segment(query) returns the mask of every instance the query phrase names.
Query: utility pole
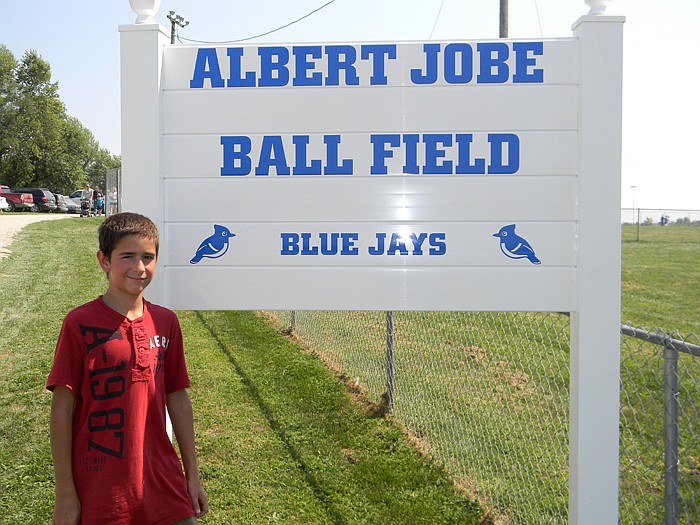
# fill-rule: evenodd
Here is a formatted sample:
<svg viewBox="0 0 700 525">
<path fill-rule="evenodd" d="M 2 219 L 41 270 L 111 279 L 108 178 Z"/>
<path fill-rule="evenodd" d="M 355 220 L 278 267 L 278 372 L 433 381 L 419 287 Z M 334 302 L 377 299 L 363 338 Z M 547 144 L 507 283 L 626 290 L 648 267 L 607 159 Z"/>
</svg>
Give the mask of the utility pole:
<svg viewBox="0 0 700 525">
<path fill-rule="evenodd" d="M 175 44 L 176 30 L 176 25 L 183 28 L 189 24 L 189 21 L 186 21 L 183 16 L 177 15 L 174 11 L 170 11 L 167 17 L 171 22 L 171 44 Z"/>
<path fill-rule="evenodd" d="M 500 0 L 500 13 L 499 34 L 499 38 L 508 38 L 508 0 Z"/>
</svg>

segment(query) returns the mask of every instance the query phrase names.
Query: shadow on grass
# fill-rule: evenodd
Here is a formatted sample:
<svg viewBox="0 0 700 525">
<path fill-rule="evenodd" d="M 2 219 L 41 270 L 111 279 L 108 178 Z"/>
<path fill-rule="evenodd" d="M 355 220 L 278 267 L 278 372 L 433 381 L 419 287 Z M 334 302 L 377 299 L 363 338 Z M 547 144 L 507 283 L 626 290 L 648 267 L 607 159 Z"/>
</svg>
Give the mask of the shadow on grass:
<svg viewBox="0 0 700 525">
<path fill-rule="evenodd" d="M 315 496 L 319 501 L 334 523 L 338 525 L 345 525 L 345 521 L 338 511 L 332 505 L 321 486 L 300 454 L 287 435 L 284 429 L 276 419 L 272 411 L 262 398 L 257 387 L 224 343 L 219 337 L 214 329 L 199 311 L 194 313 L 220 350 L 224 354 L 239 376 L 248 393 L 263 414 L 273 432 L 278 436 L 284 447 L 296 464 L 303 477 Z"/>
</svg>

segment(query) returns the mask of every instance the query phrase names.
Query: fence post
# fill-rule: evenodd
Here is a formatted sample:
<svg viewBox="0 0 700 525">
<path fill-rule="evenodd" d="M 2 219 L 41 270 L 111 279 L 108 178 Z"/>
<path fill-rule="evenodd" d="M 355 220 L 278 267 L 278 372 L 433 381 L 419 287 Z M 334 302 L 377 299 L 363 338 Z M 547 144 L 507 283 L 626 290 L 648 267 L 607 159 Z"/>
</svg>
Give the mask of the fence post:
<svg viewBox="0 0 700 525">
<path fill-rule="evenodd" d="M 290 316 L 290 326 L 289 330 L 290 334 L 294 332 L 296 328 L 296 311 L 292 309 Z"/>
<path fill-rule="evenodd" d="M 574 26 L 574 36 L 578 39 L 580 58 L 579 97 L 577 203 L 578 231 L 577 244 L 576 311 L 571 312 L 569 474 L 569 525 L 618 525 L 620 340 L 619 335 L 621 241 L 619 223 L 622 84 L 622 29 L 624 18 L 604 15 L 585 15 Z"/>
<path fill-rule="evenodd" d="M 122 154 L 121 185 L 119 198 L 124 210 L 142 213 L 151 218 L 160 231 L 161 243 L 168 246 L 168 230 L 164 228 L 164 190 L 161 182 L 163 163 L 160 154 L 162 149 L 161 134 L 161 91 L 163 50 L 169 42 L 169 35 L 164 28 L 151 20 L 143 23 L 119 26 L 120 35 L 121 77 L 121 136 Z M 146 293 L 147 299 L 160 304 L 168 304 L 167 290 L 163 283 L 167 271 L 157 272 Z M 158 264 L 162 268 L 167 265 L 169 255 L 161 253 Z"/>
<path fill-rule="evenodd" d="M 387 401 L 390 410 L 393 406 L 394 396 L 394 367 L 393 344 L 393 336 L 394 332 L 393 323 L 393 311 L 386 311 L 386 340 L 387 372 Z"/>
<path fill-rule="evenodd" d="M 664 438 L 664 525 L 678 525 L 679 515 L 678 472 L 678 446 L 679 440 L 678 417 L 678 361 L 679 353 L 672 343 L 667 343 L 664 348 Z"/>
</svg>

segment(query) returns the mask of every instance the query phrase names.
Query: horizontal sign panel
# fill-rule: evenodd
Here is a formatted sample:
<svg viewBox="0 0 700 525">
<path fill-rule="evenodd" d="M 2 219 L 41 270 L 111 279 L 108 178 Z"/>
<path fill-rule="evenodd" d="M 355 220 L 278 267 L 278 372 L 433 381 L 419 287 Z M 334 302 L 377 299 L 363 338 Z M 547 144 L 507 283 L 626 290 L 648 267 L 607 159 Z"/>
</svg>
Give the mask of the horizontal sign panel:
<svg viewBox="0 0 700 525">
<path fill-rule="evenodd" d="M 576 171 L 576 131 L 498 133 L 472 132 L 462 129 L 455 132 L 421 133 L 411 131 L 395 132 L 325 134 L 313 133 L 274 135 L 249 134 L 237 135 L 168 135 L 163 138 L 165 178 L 220 178 L 223 173 L 238 173 L 229 177 L 237 178 L 244 176 L 276 176 L 286 172 L 291 177 L 338 176 L 374 176 L 380 172 L 391 174 L 422 174 L 446 171 L 461 176 L 508 171 L 518 175 L 574 175 Z"/>
<path fill-rule="evenodd" d="M 515 268 L 529 265 L 546 267 L 575 266 L 574 243 L 575 227 L 573 222 L 524 223 L 514 224 L 490 223 L 399 224 L 337 223 L 312 224 L 304 223 L 245 223 L 223 222 L 215 225 L 170 223 L 167 227 L 166 259 L 169 266 L 225 267 L 268 266 L 331 266 L 380 267 L 453 266 L 476 267 L 482 266 Z"/>
<path fill-rule="evenodd" d="M 207 89 L 302 88 L 348 86 L 353 87 L 411 85 L 519 84 L 528 83 L 560 84 L 577 82 L 576 51 L 578 43 L 575 39 L 519 41 L 364 43 L 345 44 L 341 43 L 219 47 L 215 48 L 177 46 L 165 47 L 164 90 Z"/>
<path fill-rule="evenodd" d="M 571 311 L 575 309 L 574 292 L 575 270 L 571 268 L 417 268 L 397 269 L 377 268 L 371 269 L 331 268 L 213 268 L 200 269 L 177 267 L 164 269 L 165 279 L 172 284 L 166 290 L 167 305 L 175 309 L 260 309 L 283 310 L 297 309 L 340 310 L 443 310 L 466 311 L 470 310 L 529 311 Z"/>
<path fill-rule="evenodd" d="M 262 308 L 274 309 L 531 310 L 572 310 L 574 303 L 578 145 L 578 42 L 574 39 L 536 41 L 428 42 L 196 47 L 178 46 L 164 49 L 160 103 L 164 250 L 160 258 L 167 283 L 167 304 L 175 308 L 201 309 Z"/>
<path fill-rule="evenodd" d="M 164 180 L 165 222 L 235 223 L 240 222 L 370 222 L 495 221 L 504 222 L 531 221 L 575 221 L 576 177 L 515 177 L 493 176 L 465 177 L 386 177 L 332 177 L 315 178 L 273 177 L 231 179 L 227 178 L 195 180 L 173 179 Z"/>
<path fill-rule="evenodd" d="M 324 133 L 384 132 L 394 130 L 418 130 L 429 132 L 448 130 L 463 131 L 574 130 L 577 124 L 577 90 L 575 85 L 535 85 L 501 86 L 480 86 L 390 87 L 379 89 L 313 89 L 225 91 L 168 91 L 163 94 L 163 131 L 165 135 L 211 133 L 215 134 Z"/>
</svg>

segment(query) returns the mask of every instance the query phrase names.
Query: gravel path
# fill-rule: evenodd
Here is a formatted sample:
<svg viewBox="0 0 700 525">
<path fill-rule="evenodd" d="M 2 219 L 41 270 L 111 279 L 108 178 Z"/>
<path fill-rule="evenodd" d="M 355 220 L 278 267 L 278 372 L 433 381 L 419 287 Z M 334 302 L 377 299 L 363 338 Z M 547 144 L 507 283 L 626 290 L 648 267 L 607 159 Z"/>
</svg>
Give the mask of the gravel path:
<svg viewBox="0 0 700 525">
<path fill-rule="evenodd" d="M 79 217 L 79 214 L 61 214 L 41 213 L 23 214 L 4 212 L 0 214 L 0 260 L 6 257 L 9 253 L 9 247 L 15 236 L 23 227 L 31 223 L 48 220 L 66 219 Z"/>
</svg>

